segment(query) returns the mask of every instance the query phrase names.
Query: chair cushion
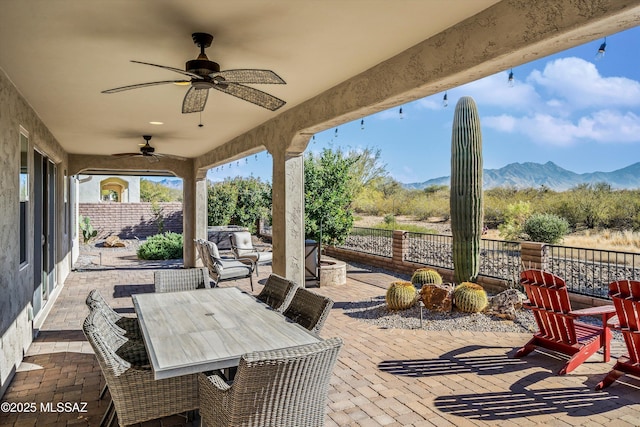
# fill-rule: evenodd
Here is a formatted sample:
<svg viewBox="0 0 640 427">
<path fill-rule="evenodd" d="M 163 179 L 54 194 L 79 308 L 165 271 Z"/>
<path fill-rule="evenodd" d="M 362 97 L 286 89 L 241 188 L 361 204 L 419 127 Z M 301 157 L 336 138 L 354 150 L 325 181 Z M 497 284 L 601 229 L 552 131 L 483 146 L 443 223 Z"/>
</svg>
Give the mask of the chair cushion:
<svg viewBox="0 0 640 427">
<path fill-rule="evenodd" d="M 218 280 L 220 281 L 233 278 L 237 278 L 243 275 L 248 277 L 251 273 L 251 268 L 248 266 L 241 263 L 237 263 L 241 265 L 235 266 L 231 266 L 221 269 L 220 274 Z"/>
</svg>

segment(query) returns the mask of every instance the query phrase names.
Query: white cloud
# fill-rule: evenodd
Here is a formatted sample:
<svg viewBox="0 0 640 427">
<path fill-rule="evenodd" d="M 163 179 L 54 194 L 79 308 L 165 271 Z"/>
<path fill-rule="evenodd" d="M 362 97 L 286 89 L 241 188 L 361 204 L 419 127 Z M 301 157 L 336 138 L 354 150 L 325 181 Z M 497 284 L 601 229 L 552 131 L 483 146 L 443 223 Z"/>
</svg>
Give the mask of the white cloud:
<svg viewBox="0 0 640 427">
<path fill-rule="evenodd" d="M 513 88 L 508 85 L 508 72 L 503 72 L 472 82 L 450 91 L 449 96 L 450 105 L 455 105 L 459 97 L 466 96 L 472 96 L 481 110 L 484 106 L 493 107 L 498 107 L 521 110 L 529 110 L 539 105 L 541 101 L 539 95 L 531 84 L 515 78 Z"/>
<path fill-rule="evenodd" d="M 548 62 L 543 71 L 535 70 L 529 75 L 528 82 L 539 86 L 550 94 L 566 101 L 565 106 L 576 108 L 584 108 L 627 107 L 640 105 L 640 82 L 623 77 L 602 77 L 593 63 L 574 57 L 567 57 Z"/>
<path fill-rule="evenodd" d="M 610 143 L 631 143 L 640 142 L 640 117 L 632 112 L 622 113 L 612 110 L 601 110 L 573 121 L 568 119 L 555 117 L 548 114 L 538 113 L 530 116 L 518 117 L 506 115 L 488 117 L 482 122 L 485 126 L 505 133 L 518 133 L 528 136 L 530 140 L 541 145 L 553 145 L 564 146 L 573 145 L 582 140 L 589 140 L 605 144 Z"/>
</svg>

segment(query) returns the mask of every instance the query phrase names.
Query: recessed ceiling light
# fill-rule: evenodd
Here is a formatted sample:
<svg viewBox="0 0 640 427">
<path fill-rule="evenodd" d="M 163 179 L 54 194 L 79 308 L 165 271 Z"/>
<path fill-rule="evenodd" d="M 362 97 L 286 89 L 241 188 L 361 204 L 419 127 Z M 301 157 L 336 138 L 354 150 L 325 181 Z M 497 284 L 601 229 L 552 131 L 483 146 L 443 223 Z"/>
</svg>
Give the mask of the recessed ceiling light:
<svg viewBox="0 0 640 427">
<path fill-rule="evenodd" d="M 150 121 L 149 123 L 153 125 L 162 125 L 165 123 L 158 121 Z"/>
</svg>

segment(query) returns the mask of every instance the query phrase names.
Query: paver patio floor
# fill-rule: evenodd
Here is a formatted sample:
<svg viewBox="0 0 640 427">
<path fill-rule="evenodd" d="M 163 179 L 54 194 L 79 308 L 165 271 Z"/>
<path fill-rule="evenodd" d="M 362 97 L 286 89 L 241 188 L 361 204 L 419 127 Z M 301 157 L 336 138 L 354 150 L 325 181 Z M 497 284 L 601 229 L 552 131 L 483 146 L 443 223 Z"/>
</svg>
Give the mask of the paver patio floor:
<svg viewBox="0 0 640 427">
<path fill-rule="evenodd" d="M 457 330 L 438 332 L 415 330 L 384 329 L 349 316 L 343 309 L 346 303 L 382 296 L 392 277 L 383 273 L 360 270 L 350 272 L 347 285 L 312 289 L 333 299 L 335 304 L 322 332 L 323 337 L 340 336 L 345 340 L 331 381 L 326 426 L 519 426 L 538 425 L 561 426 L 640 426 L 640 381 L 626 377 L 603 392 L 593 392 L 594 385 L 608 372 L 613 363 L 602 363 L 598 354 L 565 377 L 554 376 L 563 363 L 547 354 L 535 352 L 523 359 L 512 359 L 513 352 L 530 338 L 530 334 L 508 333 L 482 333 Z M 36 339 L 27 351 L 24 360 L 3 398 L 3 402 L 36 403 L 34 412 L 0 413 L 0 426 L 98 426 L 109 399 L 98 400 L 104 380 L 92 351 L 81 330 L 82 322 L 88 312 L 84 302 L 89 290 L 97 288 L 120 313 L 133 313 L 131 298 L 132 293 L 153 292 L 153 271 L 172 265 L 138 262 L 125 251 L 102 254 L 103 269 L 71 273 Z M 87 412 L 46 412 L 46 403 L 75 402 Z M 191 425 L 179 416 L 144 423 L 144 426 L 172 426 Z M 222 283 L 250 290 L 248 280 Z M 267 266 L 261 267 L 259 281 L 263 283 L 270 271 Z M 613 349 L 614 357 L 620 354 L 622 346 Z M 254 293 L 258 293 L 263 284 L 256 284 Z"/>
</svg>

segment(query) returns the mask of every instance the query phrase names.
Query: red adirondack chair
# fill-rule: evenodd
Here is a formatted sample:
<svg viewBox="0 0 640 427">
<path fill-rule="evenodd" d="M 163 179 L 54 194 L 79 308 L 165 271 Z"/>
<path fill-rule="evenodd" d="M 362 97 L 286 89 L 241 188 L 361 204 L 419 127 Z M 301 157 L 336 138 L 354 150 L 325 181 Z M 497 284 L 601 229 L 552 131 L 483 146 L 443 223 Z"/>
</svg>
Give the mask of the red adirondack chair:
<svg viewBox="0 0 640 427">
<path fill-rule="evenodd" d="M 569 361 L 559 370 L 558 375 L 563 375 L 573 370 L 604 346 L 604 362 L 610 361 L 610 351 L 611 331 L 605 326 L 608 319 L 615 314 L 614 306 L 596 307 L 580 310 L 571 310 L 570 302 L 567 289 L 564 280 L 550 273 L 539 270 L 527 270 L 521 273 L 521 283 L 525 288 L 528 300 L 523 306 L 532 310 L 539 330 L 527 344 L 516 352 L 515 357 L 524 357 L 537 347 L 541 347 L 561 353 L 569 356 Z M 603 323 L 601 327 L 581 322 L 575 319 L 581 316 L 593 316 L 601 314 Z"/>
<path fill-rule="evenodd" d="M 603 380 L 596 386 L 596 390 L 601 390 L 609 386 L 625 373 L 640 377 L 640 281 L 634 281 L 624 280 L 610 283 L 609 288 L 609 295 L 613 300 L 616 311 L 617 317 L 610 320 L 609 326 L 621 332 L 624 338 L 628 352 L 628 354 L 619 357 L 613 368 Z"/>
</svg>

